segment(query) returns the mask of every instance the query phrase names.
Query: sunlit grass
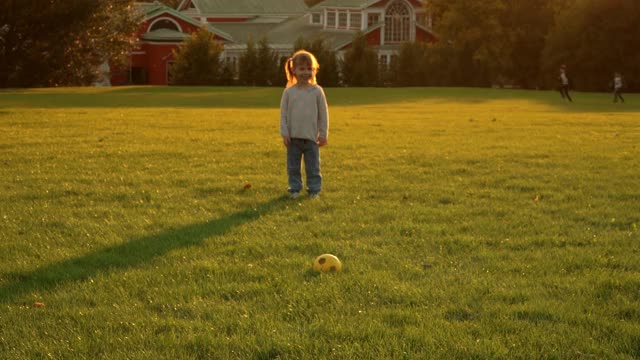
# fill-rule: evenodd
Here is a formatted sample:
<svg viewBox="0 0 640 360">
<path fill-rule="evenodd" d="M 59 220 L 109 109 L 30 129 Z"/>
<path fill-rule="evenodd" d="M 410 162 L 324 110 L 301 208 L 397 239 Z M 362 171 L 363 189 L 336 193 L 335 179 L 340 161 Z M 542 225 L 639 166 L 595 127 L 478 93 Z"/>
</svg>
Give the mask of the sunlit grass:
<svg viewBox="0 0 640 360">
<path fill-rule="evenodd" d="M 287 200 L 283 149 L 278 134 L 280 88 L 136 88 L 1 91 L 0 100 L 0 358 L 241 358 L 391 358 L 640 358 L 639 171 L 640 97 L 626 94 L 627 104 L 612 104 L 609 94 L 576 93 L 576 104 L 564 104 L 556 93 L 475 89 L 326 89 L 331 111 L 330 145 L 321 151 L 325 187 L 320 200 Z M 314 256 L 329 252 L 340 257 L 346 267 L 342 274 L 318 276 L 310 270 Z"/>
</svg>

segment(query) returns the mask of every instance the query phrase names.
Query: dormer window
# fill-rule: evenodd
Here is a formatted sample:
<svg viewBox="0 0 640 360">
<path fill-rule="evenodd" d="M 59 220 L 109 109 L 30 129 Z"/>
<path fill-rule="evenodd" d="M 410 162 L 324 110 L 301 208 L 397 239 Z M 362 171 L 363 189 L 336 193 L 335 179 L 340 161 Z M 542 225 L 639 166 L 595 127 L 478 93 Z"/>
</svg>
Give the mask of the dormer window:
<svg viewBox="0 0 640 360">
<path fill-rule="evenodd" d="M 162 29 L 166 29 L 180 32 L 180 29 L 178 25 L 173 21 L 165 18 L 166 19 L 161 19 L 154 22 L 150 27 L 148 32 L 151 32 Z"/>
</svg>

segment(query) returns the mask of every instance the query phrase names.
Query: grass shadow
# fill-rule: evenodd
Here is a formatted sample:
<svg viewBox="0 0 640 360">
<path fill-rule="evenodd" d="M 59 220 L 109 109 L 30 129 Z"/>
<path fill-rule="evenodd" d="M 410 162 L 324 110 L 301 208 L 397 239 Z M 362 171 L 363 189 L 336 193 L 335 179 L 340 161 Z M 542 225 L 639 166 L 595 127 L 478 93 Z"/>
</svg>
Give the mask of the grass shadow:
<svg viewBox="0 0 640 360">
<path fill-rule="evenodd" d="M 60 88 L 26 89 L 0 90 L 0 108 L 137 108 L 234 108 L 275 108 L 279 106 L 283 88 L 267 87 L 177 87 L 124 86 L 108 88 Z"/>
<path fill-rule="evenodd" d="M 144 264 L 173 250 L 198 245 L 210 237 L 224 234 L 233 228 L 257 220 L 263 215 L 285 207 L 287 196 L 283 196 L 271 200 L 253 208 L 234 213 L 222 218 L 194 224 L 157 234 L 134 239 L 121 244 L 89 253 L 83 256 L 43 266 L 30 272 L 9 274 L 9 283 L 0 286 L 0 303 L 5 303 L 13 301 L 25 294 L 35 291 L 49 291 L 68 283 L 82 281 L 103 272 L 122 270 Z"/>
<path fill-rule="evenodd" d="M 0 90 L 0 108 L 181 108 L 185 109 L 200 108 L 278 109 L 283 88 L 277 87 L 242 87 L 238 86 L 222 87 L 180 87 L 124 86 L 108 88 L 57 88 Z M 401 107 L 403 103 L 426 100 L 462 106 L 485 103 L 497 100 L 519 100 L 532 101 L 549 106 L 561 111 L 574 112 L 640 112 L 640 101 L 637 101 L 637 94 L 625 94 L 629 101 L 625 104 L 613 104 L 609 93 L 595 93 L 579 92 L 573 93 L 574 103 L 564 102 L 557 91 L 541 90 L 447 87 L 400 87 L 396 88 L 324 88 L 330 106 L 353 106 L 394 104 Z"/>
</svg>

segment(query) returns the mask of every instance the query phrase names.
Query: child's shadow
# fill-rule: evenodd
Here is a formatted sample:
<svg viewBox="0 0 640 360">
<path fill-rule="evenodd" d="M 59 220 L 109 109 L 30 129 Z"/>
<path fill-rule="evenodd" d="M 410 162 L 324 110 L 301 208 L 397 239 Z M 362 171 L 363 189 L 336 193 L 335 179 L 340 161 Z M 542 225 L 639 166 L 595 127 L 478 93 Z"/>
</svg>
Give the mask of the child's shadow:
<svg viewBox="0 0 640 360">
<path fill-rule="evenodd" d="M 288 197 L 284 196 L 269 201 L 254 208 L 237 212 L 222 218 L 201 223 L 197 223 L 162 233 L 130 240 L 122 244 L 102 249 L 83 256 L 47 265 L 26 273 L 17 273 L 9 274 L 10 278 L 8 283 L 0 287 L 0 302 L 6 302 L 33 291 L 47 291 L 71 282 L 85 280 L 101 272 L 120 270 L 146 263 L 175 249 L 197 245 L 212 236 L 221 235 L 233 228 L 256 220 L 261 216 L 284 206 Z"/>
</svg>

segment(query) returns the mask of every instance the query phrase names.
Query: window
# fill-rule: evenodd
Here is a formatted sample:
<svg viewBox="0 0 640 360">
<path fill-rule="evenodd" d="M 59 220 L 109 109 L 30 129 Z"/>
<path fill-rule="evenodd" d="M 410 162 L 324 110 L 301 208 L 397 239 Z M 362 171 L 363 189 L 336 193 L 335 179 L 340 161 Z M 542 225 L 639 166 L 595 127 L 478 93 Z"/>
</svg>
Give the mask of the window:
<svg viewBox="0 0 640 360">
<path fill-rule="evenodd" d="M 321 22 L 321 14 L 319 13 L 312 13 L 311 19 L 311 23 L 314 24 L 320 24 Z"/>
<path fill-rule="evenodd" d="M 367 27 L 370 27 L 379 23 L 380 19 L 380 14 L 376 13 L 372 13 L 374 14 L 368 14 L 367 23 Z"/>
<path fill-rule="evenodd" d="M 180 30 L 177 24 L 171 20 L 167 19 L 160 19 L 152 24 L 150 28 L 149 27 L 149 32 L 155 31 L 161 29 L 167 29 L 177 31 L 179 32 Z"/>
<path fill-rule="evenodd" d="M 388 66 L 387 55 L 380 55 L 378 59 L 378 66 L 380 70 L 387 70 L 388 68 Z"/>
<path fill-rule="evenodd" d="M 405 4 L 399 0 L 395 0 L 386 10 L 385 19 L 385 42 L 392 43 L 407 41 L 409 40 L 410 21 L 409 10 Z"/>
<path fill-rule="evenodd" d="M 361 27 L 361 14 L 359 13 L 351 13 L 350 16 L 350 28 L 353 29 L 360 29 Z"/>
<path fill-rule="evenodd" d="M 340 11 L 338 15 L 338 27 L 342 29 L 346 29 L 347 28 L 348 14 L 346 11 Z"/>
<path fill-rule="evenodd" d="M 335 11 L 328 11 L 327 14 L 327 27 L 334 28 L 336 25 L 336 15 Z"/>
</svg>

